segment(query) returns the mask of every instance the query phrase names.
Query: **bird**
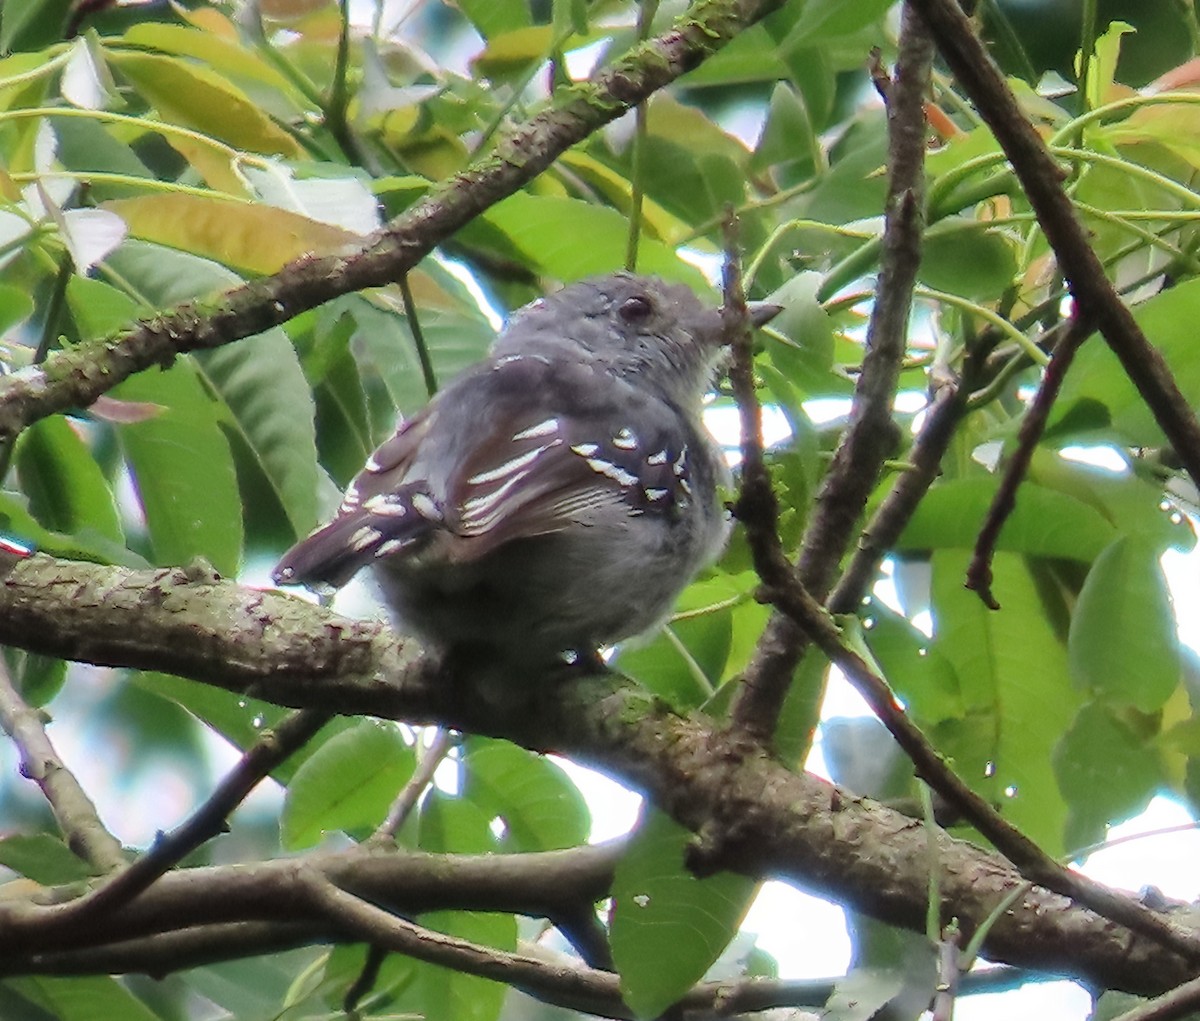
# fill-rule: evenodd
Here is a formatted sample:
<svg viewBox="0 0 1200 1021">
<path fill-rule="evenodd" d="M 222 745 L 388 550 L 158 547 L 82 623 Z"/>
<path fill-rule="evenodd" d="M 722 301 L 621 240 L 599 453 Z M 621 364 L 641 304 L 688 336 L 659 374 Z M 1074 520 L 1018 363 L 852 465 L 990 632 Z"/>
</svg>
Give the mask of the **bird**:
<svg viewBox="0 0 1200 1021">
<path fill-rule="evenodd" d="M 700 300 L 688 286 L 623 271 L 570 284 L 515 311 L 484 360 L 455 379 L 375 450 L 350 484 L 334 517 L 287 551 L 272 573 L 276 584 L 339 588 L 364 567 L 373 567 L 383 598 L 401 630 L 416 637 L 429 652 L 501 664 L 506 670 L 539 671 L 564 662 L 594 661 L 600 649 L 651 631 L 668 616 L 681 590 L 723 550 L 730 524 L 719 494 L 729 475 L 721 451 L 701 422 L 702 403 L 726 343 L 721 309 Z M 750 303 L 750 322 L 761 326 L 780 310 L 776 305 Z"/>
</svg>

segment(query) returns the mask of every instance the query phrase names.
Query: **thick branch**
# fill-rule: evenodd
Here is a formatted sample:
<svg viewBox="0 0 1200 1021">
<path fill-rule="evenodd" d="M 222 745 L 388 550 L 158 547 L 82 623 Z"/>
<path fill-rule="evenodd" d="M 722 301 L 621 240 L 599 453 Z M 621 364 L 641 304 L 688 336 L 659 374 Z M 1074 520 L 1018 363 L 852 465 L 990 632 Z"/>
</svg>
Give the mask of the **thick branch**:
<svg viewBox="0 0 1200 1021">
<path fill-rule="evenodd" d="M 615 679 L 585 678 L 546 686 L 509 686 L 502 701 L 467 697 L 380 626 L 353 623 L 291 597 L 169 571 L 139 571 L 62 562 L 39 555 L 13 563 L 0 581 L 0 642 L 44 651 L 57 641 L 59 654 L 101 663 L 163 669 L 284 704 L 443 725 L 503 737 L 537 749 L 562 751 L 622 778 L 692 830 L 714 827 L 727 834 L 727 863 L 752 875 L 780 877 L 823 892 L 876 917 L 920 930 L 925 920 L 928 840 L 919 823 L 808 775 L 790 773 L 764 753 L 723 733 L 703 717 L 679 718 L 644 691 Z M 1083 976 L 1097 985 L 1157 993 L 1196 973 L 1183 958 L 1036 887 L 993 927 L 985 950 L 992 959 Z M 255 866 L 169 873 L 110 920 L 109 940 L 148 932 L 149 913 L 171 925 L 209 923 L 294 918 L 269 876 L 296 863 L 273 862 Z M 936 844 L 944 878 L 944 914 L 958 916 L 968 934 L 1021 879 L 1002 859 L 942 834 Z M 94 943 L 100 934 L 51 924 L 10 908 L 0 913 L 0 954 L 33 952 L 35 935 L 62 949 Z M 379 855 L 330 880 L 376 903 L 389 902 L 373 885 L 374 869 L 403 868 L 407 859 Z M 472 906 L 483 909 L 511 885 L 490 872 L 486 891 L 450 881 L 430 907 Z M 507 902 L 491 909 L 554 913 L 544 902 L 556 885 L 541 875 L 524 909 Z M 162 634 L 157 652 L 145 641 L 143 631 Z"/>
<path fill-rule="evenodd" d="M 745 28 L 779 6 L 782 0 L 700 0 L 669 32 L 642 45 L 585 84 L 572 88 L 554 105 L 508 133 L 488 155 L 437 188 L 398 217 L 364 249 L 351 255 L 298 259 L 272 277 L 235 287 L 206 308 L 190 304 L 140 325 L 117 338 L 82 344 L 51 356 L 44 365 L 0 378 L 0 440 L 13 437 L 28 423 L 55 412 L 85 406 L 129 376 L 154 365 L 168 366 L 179 353 L 214 347 L 256 334 L 339 295 L 396 281 L 439 244 L 479 214 L 536 177 L 562 153 L 701 62 Z"/>
</svg>

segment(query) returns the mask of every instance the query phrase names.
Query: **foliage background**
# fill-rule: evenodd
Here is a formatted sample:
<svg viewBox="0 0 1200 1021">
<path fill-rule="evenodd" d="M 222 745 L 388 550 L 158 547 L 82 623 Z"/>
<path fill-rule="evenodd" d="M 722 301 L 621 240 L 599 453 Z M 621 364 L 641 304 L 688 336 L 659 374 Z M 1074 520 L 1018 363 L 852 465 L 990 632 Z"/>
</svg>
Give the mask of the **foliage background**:
<svg viewBox="0 0 1200 1021">
<path fill-rule="evenodd" d="M 581 66 L 613 67 L 642 37 L 667 33 L 683 5 L 604 2 L 418 4 L 353 13 L 321 1 L 77 10 L 64 3 L 6 0 L 0 19 L 0 395 L 22 418 L 6 418 L 0 529 L 54 557 L 46 578 L 67 579 L 67 560 L 144 572 L 204 560 L 226 577 L 248 579 L 317 522 L 392 423 L 484 352 L 494 332 L 490 309 L 513 309 L 556 284 L 625 265 L 634 221 L 637 266 L 711 294 L 726 206 L 738 209 L 748 292 L 785 305 L 754 356 L 762 400 L 784 415 L 790 436 L 769 450 L 783 550 L 834 572 L 853 558 L 810 541 L 835 503 L 857 532 L 884 513 L 902 527 L 882 551 L 898 596 L 837 607 L 847 643 L 878 668 L 937 750 L 982 798 L 1051 856 L 1069 858 L 1165 790 L 1192 808 L 1197 794 L 1194 654 L 1181 644 L 1159 556 L 1192 549 L 1194 491 L 1163 434 L 1161 409 L 1143 399 L 1098 335 L 1083 343 L 1049 415 L 994 553 L 996 612 L 962 584 L 976 540 L 1071 306 L 1063 273 L 996 139 L 946 67 L 933 64 L 920 257 L 907 348 L 895 369 L 894 440 L 867 469 L 861 506 L 836 490 L 830 465 L 868 399 L 861 389 L 867 321 L 887 285 L 888 113 L 872 86 L 870 50 L 896 61 L 900 10 L 887 0 L 788 0 L 758 23 L 731 4 L 732 41 L 629 116 L 592 131 L 518 191 L 485 197 L 461 230 L 424 235 L 438 250 L 396 282 L 358 289 L 326 271 L 388 220 L 460 194 L 433 187 L 469 166 L 518 165 L 532 139 L 509 131 L 538 112 L 597 98 Z M 987 4 L 976 15 L 1026 115 L 1053 151 L 1093 249 L 1192 407 L 1200 400 L 1200 365 L 1193 340 L 1198 296 L 1196 18 L 1190 4 Z M 285 717 L 273 694 L 259 700 L 201 671 L 171 670 L 170 641 L 125 662 L 86 653 L 20 620 L 6 629 L 5 727 L 15 738 L 3 808 L 7 901 L 38 904 L 120 864 L 136 818 L 170 829 L 214 784 L 204 730 L 244 751 Z M 520 856 L 584 845 L 590 826 L 583 798 L 555 763 L 492 735 L 447 744 L 412 726 L 339 716 L 271 774 L 287 790 L 279 819 L 235 815 L 230 835 L 191 850 L 186 866 L 320 853 L 374 837 L 401 790 L 420 796 L 394 836 L 401 851 Z M 699 980 L 737 930 L 755 882 L 727 871 L 700 881 L 684 867 L 686 832 L 655 811 L 611 858 L 601 892 L 571 890 L 553 924 L 596 971 L 615 965 L 627 1008 L 656 1017 Z M 344 924 L 306 948 L 250 959 L 158 962 L 161 983 L 92 963 L 88 977 L 48 977 L 33 956 L 15 958 L 0 989 L 4 1017 L 306 1017 L 335 1015 L 366 958 L 361 931 Z M 669 630 L 614 662 L 674 713 L 725 720 L 744 672 L 760 668 L 768 619 L 750 546 L 740 534 L 719 566 L 689 589 Z M 924 1010 L 936 972 L 923 918 L 888 907 L 845 874 L 799 879 L 900 928 L 854 916 L 854 970 L 838 988 L 770 986 L 779 1002 L 857 1016 L 887 1000 L 899 1017 Z M 456 970 L 394 954 L 360 1003 L 362 1016 L 525 1017 L 541 1010 L 457 958 Z M 31 709 L 49 713 L 81 786 L 114 785 L 141 803 L 172 783 L 183 796 L 105 820 L 116 839 L 80 839 L 89 811 L 30 791 Z M 848 790 L 922 812 L 912 764 L 865 723 L 824 732 L 826 755 Z M 418 912 L 420 924 L 502 952 L 528 952 L 544 926 L 513 908 L 466 912 L 453 899 Z M 813 649 L 801 660 L 773 737 L 776 759 L 796 768 L 810 745 L 829 660 Z M 87 370 L 138 319 L 211 332 L 191 353 Z M 18 405 L 42 361 L 53 380 L 82 364 L 88 410 L 65 398 Z M 740 940 L 724 961 L 724 976 L 770 976 L 773 964 Z M 332 300 L 284 302 L 258 283 L 277 274 L 302 296 L 308 272 Z M 615 1001 L 566 997 L 528 977 L 508 980 L 554 1002 L 604 1014 Z M 603 754 L 544 732 L 523 742 L 611 766 Z M 1042 964 L 1096 981 L 1102 966 L 1067 949 Z M 903 521 L 883 508 L 910 475 L 920 487 Z M 453 779 L 426 791 L 418 763 L 443 755 Z M 952 835 L 983 844 L 970 816 L 937 816 Z M 646 786 L 635 747 L 614 771 Z M 853 767 L 862 755 L 889 763 L 871 780 Z M 1174 983 L 1151 976 L 1131 991 L 1149 994 Z M 1105 451 L 1105 469 L 1063 453 Z M 121 631 L 137 616 L 116 616 L 91 628 Z M 949 902 L 933 932 L 970 907 Z M 155 318 L 193 301 L 182 321 Z"/>
</svg>

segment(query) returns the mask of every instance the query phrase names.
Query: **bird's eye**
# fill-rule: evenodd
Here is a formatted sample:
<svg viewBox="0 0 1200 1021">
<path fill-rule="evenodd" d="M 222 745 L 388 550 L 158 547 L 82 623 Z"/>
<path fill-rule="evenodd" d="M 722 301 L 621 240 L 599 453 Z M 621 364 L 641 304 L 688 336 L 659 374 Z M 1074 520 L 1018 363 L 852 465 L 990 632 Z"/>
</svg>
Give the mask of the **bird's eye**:
<svg viewBox="0 0 1200 1021">
<path fill-rule="evenodd" d="M 618 312 L 622 319 L 629 323 L 641 323 L 648 319 L 654 310 L 649 298 L 639 295 L 627 298 L 620 306 Z"/>
</svg>

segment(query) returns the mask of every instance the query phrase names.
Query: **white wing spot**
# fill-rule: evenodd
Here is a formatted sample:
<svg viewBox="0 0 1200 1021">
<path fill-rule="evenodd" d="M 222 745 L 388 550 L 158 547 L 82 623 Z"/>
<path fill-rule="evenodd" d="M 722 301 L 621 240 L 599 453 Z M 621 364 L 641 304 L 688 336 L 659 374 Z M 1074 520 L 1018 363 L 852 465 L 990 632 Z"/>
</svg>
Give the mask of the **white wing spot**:
<svg viewBox="0 0 1200 1021">
<path fill-rule="evenodd" d="M 365 470 L 369 472 L 376 473 L 382 470 L 381 464 L 377 461 L 374 452 L 367 460 L 365 466 Z"/>
<path fill-rule="evenodd" d="M 638 484 L 638 477 L 613 462 L 599 458 L 588 458 L 587 463 L 597 473 L 612 479 L 623 486 L 632 487 Z"/>
<path fill-rule="evenodd" d="M 467 481 L 469 485 L 478 485 L 498 481 L 521 470 L 537 459 L 544 451 L 548 449 L 548 445 L 544 445 L 513 458 L 497 467 L 477 474 L 471 477 Z"/>
<path fill-rule="evenodd" d="M 380 545 L 374 554 L 375 558 L 381 558 L 395 552 L 403 547 L 405 544 L 401 539 L 390 539 Z"/>
<path fill-rule="evenodd" d="M 668 489 L 654 487 L 645 489 L 646 498 L 652 503 L 667 499 L 670 494 Z"/>
<path fill-rule="evenodd" d="M 418 514 L 430 521 L 442 521 L 442 516 L 434 500 L 426 493 L 416 492 L 411 498 L 411 504 Z"/>
<path fill-rule="evenodd" d="M 387 516 L 404 517 L 408 512 L 409 508 L 400 495 L 395 493 L 376 495 L 368 500 L 363 506 L 365 510 L 380 516 Z"/>
<path fill-rule="evenodd" d="M 350 546 L 354 552 L 360 552 L 378 541 L 382 538 L 382 533 L 378 530 L 369 526 L 363 526 L 356 530 L 350 537 Z"/>
<path fill-rule="evenodd" d="M 555 434 L 560 426 L 557 418 L 550 417 L 513 435 L 513 441 L 521 441 L 527 439 L 540 438 Z"/>
<path fill-rule="evenodd" d="M 613 445 L 619 449 L 624 450 L 635 450 L 639 444 L 636 435 L 628 428 L 622 428 L 613 437 Z"/>
<path fill-rule="evenodd" d="M 572 446 L 570 449 L 575 453 L 586 458 L 592 457 L 599 452 L 599 445 L 595 443 L 580 443 Z"/>
<path fill-rule="evenodd" d="M 646 460 L 646 464 L 653 466 L 665 465 L 668 461 L 668 453 L 665 448 L 657 452 L 648 456 Z"/>
<path fill-rule="evenodd" d="M 463 508 L 464 517 L 473 519 L 499 502 L 521 481 L 530 473 L 526 470 L 515 475 L 501 486 L 492 492 L 477 496 L 464 501 Z"/>
</svg>

